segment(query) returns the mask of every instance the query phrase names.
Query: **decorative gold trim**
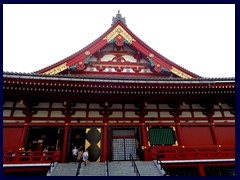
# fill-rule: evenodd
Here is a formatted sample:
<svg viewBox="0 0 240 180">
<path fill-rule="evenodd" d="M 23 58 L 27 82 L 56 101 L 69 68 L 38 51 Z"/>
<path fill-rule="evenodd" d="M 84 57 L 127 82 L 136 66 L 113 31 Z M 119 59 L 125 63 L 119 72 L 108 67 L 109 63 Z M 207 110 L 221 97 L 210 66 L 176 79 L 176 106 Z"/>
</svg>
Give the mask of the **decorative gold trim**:
<svg viewBox="0 0 240 180">
<path fill-rule="evenodd" d="M 101 155 L 100 157 L 99 155 L 99 157 L 96 161 L 96 162 L 100 162 Z"/>
<path fill-rule="evenodd" d="M 85 55 L 89 56 L 88 55 L 91 53 L 89 51 L 85 51 Z"/>
<path fill-rule="evenodd" d="M 101 150 L 101 139 L 97 144 L 97 145 Z"/>
<path fill-rule="evenodd" d="M 108 63 L 104 64 L 94 64 L 91 66 L 96 67 L 102 67 L 100 68 L 105 67 L 124 67 L 139 68 L 143 68 L 146 66 L 140 65 L 136 65 L 122 64 L 124 65 L 116 64 L 117 65 L 111 64 L 106 64 Z"/>
<path fill-rule="evenodd" d="M 109 42 L 115 38 L 118 34 L 122 35 L 131 45 L 132 41 L 137 41 L 123 29 L 121 25 L 119 25 L 111 31 L 107 36 L 103 38 L 103 40 L 107 40 L 107 42 Z"/>
<path fill-rule="evenodd" d="M 172 69 L 170 69 L 171 72 L 183 78 L 193 78 L 193 77 L 187 74 L 176 68 L 172 66 Z"/>
<path fill-rule="evenodd" d="M 101 132 L 101 128 L 97 128 L 97 129 L 99 132 L 100 134 Z"/>
<path fill-rule="evenodd" d="M 88 149 L 90 145 L 91 145 L 87 139 L 85 141 L 85 149 Z"/>
<path fill-rule="evenodd" d="M 92 128 L 86 128 L 86 133 L 87 135 L 88 131 Z"/>
<path fill-rule="evenodd" d="M 65 64 L 62 64 L 50 70 L 43 73 L 44 74 L 53 75 L 58 74 L 58 73 L 63 71 L 64 70 L 68 69 L 70 67 L 66 65 L 68 63 L 63 63 Z"/>
<path fill-rule="evenodd" d="M 149 57 L 153 58 L 154 56 L 155 55 L 151 53 L 150 52 Z"/>
<path fill-rule="evenodd" d="M 176 137 L 175 143 L 171 146 L 178 146 L 178 141 Z M 176 136 L 176 128 L 174 126 L 170 126 L 170 128 L 172 128 L 175 133 Z"/>
</svg>

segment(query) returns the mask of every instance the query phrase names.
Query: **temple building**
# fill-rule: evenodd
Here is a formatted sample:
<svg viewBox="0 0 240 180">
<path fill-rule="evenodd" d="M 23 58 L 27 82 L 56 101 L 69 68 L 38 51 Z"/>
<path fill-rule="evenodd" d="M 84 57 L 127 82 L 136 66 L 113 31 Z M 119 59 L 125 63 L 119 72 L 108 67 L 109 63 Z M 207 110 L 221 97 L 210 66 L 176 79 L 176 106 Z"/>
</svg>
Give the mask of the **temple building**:
<svg viewBox="0 0 240 180">
<path fill-rule="evenodd" d="M 173 176 L 177 175 L 190 176 L 230 176 L 235 174 L 235 78 L 204 78 L 186 69 L 166 58 L 146 44 L 128 28 L 125 18 L 119 12 L 112 20 L 111 27 L 94 41 L 77 52 L 56 63 L 32 73 L 21 73 L 3 72 L 3 141 L 4 159 L 3 166 L 5 175 L 16 175 L 23 171 L 45 172 L 49 167 L 49 163 L 56 160 L 60 163 L 68 163 L 71 159 L 71 154 L 73 146 L 82 147 L 89 150 L 89 162 L 129 161 L 130 153 L 136 161 L 151 161 L 156 158 L 165 170 Z M 42 158 L 44 148 L 49 148 L 49 158 Z M 21 156 L 31 150 L 31 157 Z"/>
</svg>

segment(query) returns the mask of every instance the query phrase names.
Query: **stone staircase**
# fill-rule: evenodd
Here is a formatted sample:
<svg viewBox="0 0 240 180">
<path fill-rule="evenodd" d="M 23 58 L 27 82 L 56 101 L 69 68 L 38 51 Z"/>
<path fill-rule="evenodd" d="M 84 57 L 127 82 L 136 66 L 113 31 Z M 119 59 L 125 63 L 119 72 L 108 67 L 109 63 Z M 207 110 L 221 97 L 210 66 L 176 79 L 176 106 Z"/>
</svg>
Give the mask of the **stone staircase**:
<svg viewBox="0 0 240 180">
<path fill-rule="evenodd" d="M 75 164 L 72 162 L 68 163 L 60 163 L 56 164 L 54 168 L 52 170 L 50 174 L 47 174 L 47 176 L 76 176 L 77 169 L 78 165 L 77 163 Z"/>
<path fill-rule="evenodd" d="M 153 161 L 135 161 L 136 164 L 140 174 L 140 176 L 162 176 L 162 174 L 159 169 Z"/>
<path fill-rule="evenodd" d="M 109 171 L 109 176 L 136 176 L 136 173 L 134 171 L 134 167 L 132 167 L 132 163 L 129 161 L 113 161 L 108 163 Z"/>
<path fill-rule="evenodd" d="M 113 162 L 108 162 L 108 175 L 111 176 L 136 176 L 136 174 L 134 171 L 134 167 L 132 166 L 132 162 L 128 161 L 111 161 Z M 89 162 L 89 163 L 86 167 L 83 162 L 81 165 L 79 176 L 107 176 L 107 167 L 105 162 Z M 136 164 L 140 174 L 140 176 L 163 176 L 164 172 L 161 168 L 159 164 L 158 164 L 154 161 L 135 161 Z M 78 166 L 78 162 L 77 164 L 75 164 L 71 162 L 69 163 L 58 163 L 52 168 L 51 173 L 48 173 L 47 176 L 76 176 Z"/>
<path fill-rule="evenodd" d="M 86 167 L 83 162 L 81 165 L 80 172 L 79 176 L 106 176 L 106 163 L 104 162 L 89 162 L 89 163 Z"/>
</svg>

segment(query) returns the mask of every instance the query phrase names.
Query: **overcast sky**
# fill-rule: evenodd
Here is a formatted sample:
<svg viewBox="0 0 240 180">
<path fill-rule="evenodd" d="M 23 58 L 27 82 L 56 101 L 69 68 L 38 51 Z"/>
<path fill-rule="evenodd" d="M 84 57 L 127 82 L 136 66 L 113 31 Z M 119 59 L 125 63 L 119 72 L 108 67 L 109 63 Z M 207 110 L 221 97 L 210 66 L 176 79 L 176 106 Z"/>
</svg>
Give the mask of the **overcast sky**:
<svg viewBox="0 0 240 180">
<path fill-rule="evenodd" d="M 108 4 L 100 4 L 94 5 L 78 4 L 68 5 L 44 4 L 38 5 L 34 4 L 28 5 L 21 4 L 17 5 L 7 4 L 3 4 L 3 71 L 16 72 L 33 72 L 39 70 L 66 58 L 86 46 L 104 33 L 111 27 L 112 17 L 116 15 L 119 9 L 122 16 L 126 18 L 127 27 L 136 35 L 153 49 L 175 63 L 192 72 L 203 77 L 235 77 L 235 4 L 226 4 L 216 5 L 212 4 L 188 5 L 181 4 L 177 5 L 169 4 L 125 4 L 116 4 L 112 5 Z"/>
</svg>

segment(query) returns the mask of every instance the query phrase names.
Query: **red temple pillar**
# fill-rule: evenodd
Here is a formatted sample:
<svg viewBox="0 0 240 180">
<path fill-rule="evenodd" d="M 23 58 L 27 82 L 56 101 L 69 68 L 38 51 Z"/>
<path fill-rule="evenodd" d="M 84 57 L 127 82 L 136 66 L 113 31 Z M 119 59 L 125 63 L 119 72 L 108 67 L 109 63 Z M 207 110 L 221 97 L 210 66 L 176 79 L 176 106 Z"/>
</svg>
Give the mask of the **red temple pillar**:
<svg viewBox="0 0 240 180">
<path fill-rule="evenodd" d="M 26 147 L 25 146 L 26 137 L 28 129 L 28 125 L 29 124 L 25 123 L 23 128 L 23 132 L 21 138 L 19 146 L 21 146 L 18 148 L 22 147 Z"/>
<path fill-rule="evenodd" d="M 210 123 L 212 124 L 210 127 L 213 140 L 214 144 L 216 145 L 220 144 L 219 143 L 217 139 L 215 128 L 215 123 L 213 122 L 213 118 L 212 117 L 213 113 L 210 113 L 206 116 L 208 116 L 209 122 Z"/>
<path fill-rule="evenodd" d="M 64 133 L 63 144 L 61 154 L 62 159 L 61 157 L 61 162 L 64 163 L 66 159 L 67 144 L 68 140 L 68 136 L 69 128 L 68 123 L 65 124 Z"/>
<path fill-rule="evenodd" d="M 151 156 L 150 147 L 148 145 L 148 135 L 147 130 L 144 122 L 143 124 L 142 122 L 141 126 L 141 130 L 142 144 L 143 156 L 143 160 L 148 161 L 152 159 Z"/>
<path fill-rule="evenodd" d="M 199 163 L 198 166 L 198 170 L 199 176 L 205 176 L 205 174 L 204 167 L 202 163 Z"/>
<path fill-rule="evenodd" d="M 109 155 L 108 150 L 108 127 L 107 123 L 104 123 L 102 135 L 103 139 L 102 137 L 101 150 L 102 148 L 101 162 L 104 162 L 108 160 L 108 153 Z"/>
<path fill-rule="evenodd" d="M 211 132 L 213 139 L 214 144 L 217 145 L 219 144 L 217 139 L 216 134 L 214 123 L 212 123 L 211 127 L 210 125 L 211 131 Z"/>
<path fill-rule="evenodd" d="M 182 136 L 179 117 L 181 115 L 181 111 L 179 109 L 180 105 L 175 105 L 175 108 L 173 112 L 171 113 L 174 117 L 175 121 L 177 124 L 178 125 L 174 127 L 176 127 L 176 132 L 178 144 L 179 146 L 183 145 Z"/>
<path fill-rule="evenodd" d="M 24 128 L 23 126 L 23 131 L 20 142 L 19 146 L 20 146 L 19 148 L 25 147 L 25 143 L 27 139 L 27 133 L 29 126 L 28 124 L 31 122 L 32 115 L 34 114 L 34 110 L 33 112 L 31 109 L 30 107 L 29 109 L 29 104 L 25 104 L 25 106 L 28 106 L 26 109 L 27 110 L 23 113 L 28 117 L 25 119 Z"/>
<path fill-rule="evenodd" d="M 177 126 L 174 127 L 176 127 L 177 141 L 179 146 L 183 145 L 182 136 L 180 124 L 179 122 Z"/>
<path fill-rule="evenodd" d="M 108 111 L 109 104 L 110 103 L 106 102 L 104 104 L 104 110 L 102 111 L 103 119 L 104 126 L 103 127 L 102 135 L 101 150 L 101 162 L 105 162 L 105 161 L 109 160 L 108 157 L 109 152 L 108 149 L 108 117 L 110 113 L 110 111 Z"/>
</svg>

